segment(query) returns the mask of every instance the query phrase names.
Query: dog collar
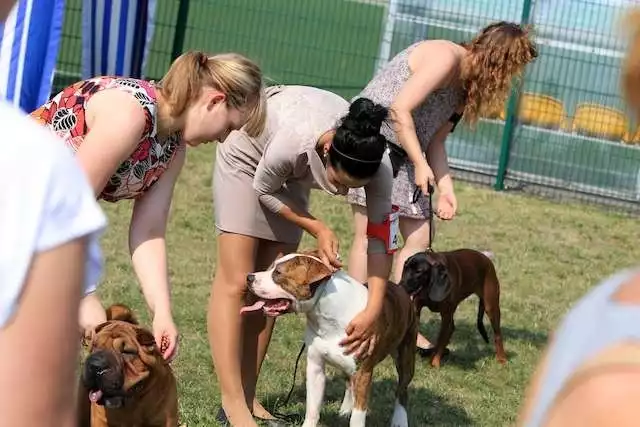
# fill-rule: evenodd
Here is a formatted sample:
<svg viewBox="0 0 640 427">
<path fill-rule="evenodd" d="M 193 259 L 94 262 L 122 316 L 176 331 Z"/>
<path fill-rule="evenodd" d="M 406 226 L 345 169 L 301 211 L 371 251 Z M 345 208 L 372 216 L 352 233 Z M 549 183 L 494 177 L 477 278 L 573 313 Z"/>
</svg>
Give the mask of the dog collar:
<svg viewBox="0 0 640 427">
<path fill-rule="evenodd" d="M 326 291 L 327 283 L 327 282 L 333 278 L 335 273 L 334 273 L 328 278 L 320 285 L 321 289 L 317 290 L 318 294 L 314 303 L 312 307 L 312 310 L 316 308 L 320 300 Z"/>
</svg>

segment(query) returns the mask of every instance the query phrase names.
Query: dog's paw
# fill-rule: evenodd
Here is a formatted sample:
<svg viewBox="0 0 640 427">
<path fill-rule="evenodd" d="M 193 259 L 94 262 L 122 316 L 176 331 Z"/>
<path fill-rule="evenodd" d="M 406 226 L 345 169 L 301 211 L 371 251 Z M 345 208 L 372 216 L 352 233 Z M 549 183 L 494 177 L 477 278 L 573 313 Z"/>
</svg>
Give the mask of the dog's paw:
<svg viewBox="0 0 640 427">
<path fill-rule="evenodd" d="M 347 386 L 342 403 L 339 412 L 340 416 L 345 417 L 349 417 L 353 409 L 354 402 L 352 390 Z"/>
<path fill-rule="evenodd" d="M 394 410 L 391 422 L 391 427 L 408 427 L 408 418 L 406 410 L 397 400 L 394 406 Z"/>
</svg>

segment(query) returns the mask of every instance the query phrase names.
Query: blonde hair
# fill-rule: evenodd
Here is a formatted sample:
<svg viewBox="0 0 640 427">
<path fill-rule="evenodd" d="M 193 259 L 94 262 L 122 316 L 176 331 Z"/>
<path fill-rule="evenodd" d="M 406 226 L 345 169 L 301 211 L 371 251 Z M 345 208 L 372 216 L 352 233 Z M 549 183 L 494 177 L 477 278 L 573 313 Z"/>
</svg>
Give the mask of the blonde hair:
<svg viewBox="0 0 640 427">
<path fill-rule="evenodd" d="M 226 53 L 209 56 L 205 53 L 200 51 L 191 51 L 183 54 L 174 61 L 166 74 L 160 82 L 160 91 L 170 108 L 171 115 L 175 117 L 183 113 L 189 105 L 200 93 L 203 87 L 211 87 L 225 94 L 228 106 L 232 108 L 239 108 L 249 105 L 251 106 L 247 122 L 244 127 L 245 131 L 251 136 L 256 136 L 262 132 L 265 123 L 266 109 L 262 72 L 257 64 L 239 53 Z"/>
<path fill-rule="evenodd" d="M 622 65 L 622 69 L 620 78 L 623 97 L 636 116 L 640 116 L 640 8 L 634 8 L 627 16 L 625 20 L 625 28 L 630 34 L 630 38 L 627 53 Z"/>
<path fill-rule="evenodd" d="M 466 94 L 466 100 L 463 117 L 466 123 L 473 124 L 481 117 L 490 115 L 502 108 L 509 94 L 514 77 L 520 77 L 526 65 L 534 60 L 537 56 L 537 49 L 530 37 L 530 28 L 524 27 L 514 23 L 502 21 L 487 26 L 469 43 L 465 45 L 470 52 L 461 63 L 461 76 Z"/>
</svg>

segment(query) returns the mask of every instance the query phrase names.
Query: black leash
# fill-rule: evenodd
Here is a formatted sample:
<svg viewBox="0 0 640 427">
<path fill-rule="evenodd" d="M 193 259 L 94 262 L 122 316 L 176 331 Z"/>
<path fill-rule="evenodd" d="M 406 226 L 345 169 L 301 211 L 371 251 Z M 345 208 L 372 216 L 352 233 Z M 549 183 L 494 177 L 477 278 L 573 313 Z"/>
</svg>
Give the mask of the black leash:
<svg viewBox="0 0 640 427">
<path fill-rule="evenodd" d="M 432 245 L 435 234 L 433 204 L 432 200 L 434 191 L 434 186 L 428 183 L 428 193 L 427 197 L 429 214 L 428 212 L 429 230 L 429 240 L 427 248 L 427 252 L 432 252 Z M 413 204 L 417 203 L 422 193 L 421 187 L 417 187 L 414 192 L 412 200 Z"/>
<path fill-rule="evenodd" d="M 286 397 L 282 403 L 276 402 L 274 408 L 273 415 L 278 418 L 282 419 L 291 423 L 298 423 L 301 419 L 298 415 L 294 414 L 286 414 L 278 412 L 277 409 L 279 407 L 283 407 L 287 405 L 291 397 L 295 387 L 297 372 L 299 363 L 302 355 L 306 346 L 305 342 L 303 342 L 298 355 L 296 359 L 291 386 L 289 391 Z"/>
</svg>

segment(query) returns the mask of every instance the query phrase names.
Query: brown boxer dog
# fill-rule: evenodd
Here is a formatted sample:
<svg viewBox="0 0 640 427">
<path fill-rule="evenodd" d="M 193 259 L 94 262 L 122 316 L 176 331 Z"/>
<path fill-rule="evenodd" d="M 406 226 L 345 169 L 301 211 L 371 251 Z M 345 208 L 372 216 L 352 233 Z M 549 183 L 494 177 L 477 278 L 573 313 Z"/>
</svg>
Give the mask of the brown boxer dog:
<svg viewBox="0 0 640 427">
<path fill-rule="evenodd" d="M 84 362 L 79 387 L 79 427 L 178 427 L 178 409 L 176 380 L 169 365 L 163 358 L 157 346 L 153 335 L 146 329 L 140 326 L 129 308 L 123 305 L 113 305 L 107 309 L 107 321 L 97 326 L 89 344 L 89 355 Z"/>
<path fill-rule="evenodd" d="M 418 314 L 424 306 L 441 315 L 441 325 L 431 363 L 435 367 L 439 367 L 444 353 L 454 330 L 454 314 L 459 304 L 473 293 L 479 296 L 477 320 L 477 329 L 487 344 L 489 340 L 482 319 L 486 311 L 494 332 L 494 343 L 498 362 L 503 364 L 507 361 L 502 339 L 500 325 L 500 286 L 493 263 L 487 254 L 471 249 L 459 249 L 447 252 L 436 252 L 430 251 L 417 253 L 406 260 L 400 284 L 412 297 Z"/>
<path fill-rule="evenodd" d="M 307 321 L 305 340 L 307 347 L 306 398 L 306 413 L 303 427 L 314 427 L 318 425 L 325 384 L 325 366 L 330 363 L 349 378 L 340 412 L 344 416 L 350 416 L 350 427 L 364 427 L 374 368 L 389 355 L 393 356 L 399 379 L 391 423 L 391 427 L 408 427 L 408 419 L 406 409 L 408 397 L 408 386 L 413 378 L 417 332 L 417 316 L 408 294 L 401 287 L 388 282 L 383 308 L 376 324 L 377 341 L 371 354 L 358 361 L 351 355 L 346 355 L 339 343 L 346 335 L 345 329 L 349 323 L 367 304 L 368 292 L 366 286 L 347 275 L 343 270 L 331 271 L 314 252 L 287 254 L 275 261 L 268 270 L 247 275 L 247 287 L 259 300 L 253 304 L 243 308 L 242 312 L 261 310 L 269 316 L 276 316 L 293 311 L 305 314 Z"/>
</svg>

